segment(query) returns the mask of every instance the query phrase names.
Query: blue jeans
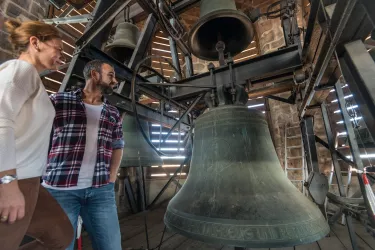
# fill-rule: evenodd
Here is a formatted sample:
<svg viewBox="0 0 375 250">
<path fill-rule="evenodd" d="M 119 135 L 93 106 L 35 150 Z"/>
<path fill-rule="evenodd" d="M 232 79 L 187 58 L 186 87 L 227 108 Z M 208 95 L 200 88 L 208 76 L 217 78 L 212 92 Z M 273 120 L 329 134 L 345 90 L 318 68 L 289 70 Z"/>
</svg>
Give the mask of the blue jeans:
<svg viewBox="0 0 375 250">
<path fill-rule="evenodd" d="M 89 235 L 92 242 L 92 246 L 94 250 L 121 250 L 121 235 L 119 227 L 119 222 L 117 214 L 117 209 L 115 200 L 114 183 L 109 184 L 98 188 L 89 188 L 77 190 L 59 190 L 47 189 L 58 202 L 69 218 L 72 224 L 76 234 L 78 216 L 81 215 L 84 226 Z M 74 239 L 67 250 L 74 250 L 74 245 L 75 241 Z"/>
</svg>

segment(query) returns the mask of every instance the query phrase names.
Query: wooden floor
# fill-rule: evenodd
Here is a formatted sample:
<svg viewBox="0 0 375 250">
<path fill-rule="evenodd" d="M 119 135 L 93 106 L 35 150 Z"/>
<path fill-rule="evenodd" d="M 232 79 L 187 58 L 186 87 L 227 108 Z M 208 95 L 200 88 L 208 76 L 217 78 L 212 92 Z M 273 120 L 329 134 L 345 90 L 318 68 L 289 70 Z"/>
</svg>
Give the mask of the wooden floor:
<svg viewBox="0 0 375 250">
<path fill-rule="evenodd" d="M 144 223 L 144 215 L 140 214 L 134 215 L 124 219 L 120 220 L 120 224 L 122 235 L 122 242 L 123 250 L 132 249 L 158 249 L 158 246 L 162 237 L 164 227 L 163 218 L 165 211 L 165 205 L 147 213 L 147 218 L 149 241 L 149 248 L 147 245 Z M 346 226 L 337 224 L 331 228 L 331 232 L 329 236 L 324 238 L 317 242 L 311 244 L 285 248 L 276 248 L 280 250 L 350 250 L 352 249 L 350 240 Z M 180 250 L 187 249 L 228 250 L 235 249 L 232 247 L 217 245 L 207 244 L 199 241 L 195 241 L 174 233 L 166 231 L 160 248 L 161 250 L 174 249 Z M 370 236 L 358 222 L 354 222 L 355 231 L 357 236 L 358 248 L 361 250 L 375 250 L 375 239 Z M 91 244 L 87 235 L 84 235 L 82 240 L 83 246 L 83 250 L 91 250 Z M 255 248 L 250 249 L 254 250 Z"/>
</svg>

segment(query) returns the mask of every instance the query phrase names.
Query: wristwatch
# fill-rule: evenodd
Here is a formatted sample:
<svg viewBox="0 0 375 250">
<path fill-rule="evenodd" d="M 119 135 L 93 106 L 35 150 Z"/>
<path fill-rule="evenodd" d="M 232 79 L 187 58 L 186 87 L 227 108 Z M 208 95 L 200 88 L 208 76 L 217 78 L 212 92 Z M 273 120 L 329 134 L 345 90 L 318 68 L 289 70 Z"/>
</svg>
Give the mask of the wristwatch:
<svg viewBox="0 0 375 250">
<path fill-rule="evenodd" d="M 0 184 L 8 184 L 13 181 L 16 180 L 17 180 L 17 176 L 15 175 L 6 175 L 0 178 Z"/>
</svg>

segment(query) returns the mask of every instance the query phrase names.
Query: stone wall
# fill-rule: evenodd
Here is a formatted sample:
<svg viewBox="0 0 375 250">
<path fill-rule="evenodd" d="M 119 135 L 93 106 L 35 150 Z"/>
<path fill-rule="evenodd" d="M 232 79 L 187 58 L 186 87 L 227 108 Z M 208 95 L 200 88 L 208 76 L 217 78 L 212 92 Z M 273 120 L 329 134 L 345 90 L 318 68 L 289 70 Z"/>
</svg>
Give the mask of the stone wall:
<svg viewBox="0 0 375 250">
<path fill-rule="evenodd" d="M 17 18 L 24 21 L 29 20 L 35 20 L 47 18 L 50 4 L 47 0 L 0 0 L 0 55 L 0 63 L 10 59 L 14 58 L 12 51 L 11 45 L 7 39 L 8 34 L 4 28 L 4 23 L 8 17 Z"/>
</svg>

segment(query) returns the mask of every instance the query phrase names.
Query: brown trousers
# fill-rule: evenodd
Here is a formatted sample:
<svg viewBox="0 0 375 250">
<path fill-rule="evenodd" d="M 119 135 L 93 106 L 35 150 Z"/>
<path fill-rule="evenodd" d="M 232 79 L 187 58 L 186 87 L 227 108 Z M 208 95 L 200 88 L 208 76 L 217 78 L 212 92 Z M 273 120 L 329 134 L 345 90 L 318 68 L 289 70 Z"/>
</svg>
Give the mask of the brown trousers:
<svg viewBox="0 0 375 250">
<path fill-rule="evenodd" d="M 63 250 L 67 248 L 73 239 L 74 232 L 71 224 L 66 214 L 57 202 L 44 187 L 40 185 L 40 178 L 38 177 L 18 181 L 19 187 L 25 198 L 25 216 L 22 220 L 17 221 L 13 224 L 4 223 L 0 223 L 0 249 L 5 250 L 14 250 L 18 249 L 29 250 Z M 36 241 L 31 242 L 19 248 L 22 240 L 25 235 L 30 236 L 36 239 Z"/>
</svg>

